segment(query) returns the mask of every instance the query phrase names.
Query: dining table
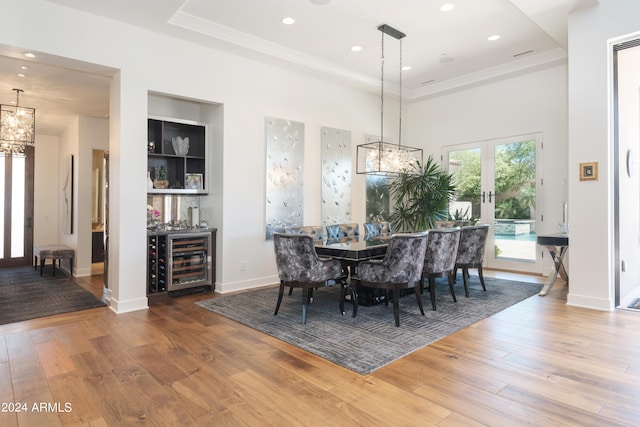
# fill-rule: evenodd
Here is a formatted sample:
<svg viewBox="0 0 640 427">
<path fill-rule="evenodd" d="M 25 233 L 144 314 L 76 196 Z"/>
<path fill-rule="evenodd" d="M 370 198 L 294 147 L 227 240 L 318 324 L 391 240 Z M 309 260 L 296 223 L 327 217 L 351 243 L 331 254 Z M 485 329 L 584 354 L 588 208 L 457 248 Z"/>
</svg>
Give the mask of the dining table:
<svg viewBox="0 0 640 427">
<path fill-rule="evenodd" d="M 380 290 L 360 287 L 357 282 L 357 266 L 359 262 L 374 259 L 379 259 L 385 256 L 387 249 L 390 235 L 384 235 L 371 238 L 366 238 L 362 236 L 355 236 L 324 240 L 316 240 L 315 245 L 316 253 L 320 256 L 325 256 L 340 260 L 349 273 L 348 280 L 350 284 L 356 290 L 359 305 L 370 306 L 384 301 L 384 295 L 380 293 Z"/>
</svg>

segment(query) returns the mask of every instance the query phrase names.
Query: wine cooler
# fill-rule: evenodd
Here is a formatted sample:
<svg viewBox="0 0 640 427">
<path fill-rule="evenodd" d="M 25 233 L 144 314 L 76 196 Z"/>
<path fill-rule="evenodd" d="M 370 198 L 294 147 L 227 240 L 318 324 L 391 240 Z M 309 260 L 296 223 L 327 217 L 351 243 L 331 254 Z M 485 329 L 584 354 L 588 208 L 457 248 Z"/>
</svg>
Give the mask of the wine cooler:
<svg viewBox="0 0 640 427">
<path fill-rule="evenodd" d="M 152 294 L 164 292 L 179 291 L 184 289 L 208 286 L 212 289 L 212 269 L 211 265 L 212 251 L 212 232 L 186 232 L 152 236 L 148 236 L 148 293 Z"/>
<path fill-rule="evenodd" d="M 167 256 L 168 268 L 167 278 L 168 280 L 168 291 L 172 291 L 204 285 L 211 284 L 211 273 L 210 264 L 208 258 L 210 251 L 210 243 L 211 233 L 200 233 L 193 232 L 181 234 L 171 234 L 167 236 L 167 244 L 168 252 Z"/>
</svg>

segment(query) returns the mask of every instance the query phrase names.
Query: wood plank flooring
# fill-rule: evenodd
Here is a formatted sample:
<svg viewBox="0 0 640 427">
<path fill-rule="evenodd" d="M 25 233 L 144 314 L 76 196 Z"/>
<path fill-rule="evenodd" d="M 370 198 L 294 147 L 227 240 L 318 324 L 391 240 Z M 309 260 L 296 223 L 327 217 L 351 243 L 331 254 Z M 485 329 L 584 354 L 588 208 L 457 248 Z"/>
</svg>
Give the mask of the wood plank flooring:
<svg viewBox="0 0 640 427">
<path fill-rule="evenodd" d="M 601 312 L 566 306 L 566 284 L 559 282 L 546 297 L 535 296 L 415 352 L 364 377 L 290 345 L 195 306 L 193 301 L 209 298 L 214 294 L 195 294 L 172 299 L 167 303 L 142 311 L 117 315 L 106 307 L 0 326 L 0 426 L 385 426 L 636 426 L 640 424 L 640 312 L 624 310 Z M 541 277 L 487 271 L 487 276 L 542 282 Z M 102 295 L 101 275 L 78 281 L 97 295 Z"/>
</svg>

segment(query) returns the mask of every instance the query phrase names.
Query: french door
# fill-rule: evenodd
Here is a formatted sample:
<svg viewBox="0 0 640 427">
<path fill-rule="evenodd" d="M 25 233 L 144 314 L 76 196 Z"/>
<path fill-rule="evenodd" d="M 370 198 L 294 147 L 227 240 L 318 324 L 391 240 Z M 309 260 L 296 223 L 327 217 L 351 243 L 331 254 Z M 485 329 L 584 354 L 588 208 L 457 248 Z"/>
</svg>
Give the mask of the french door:
<svg viewBox="0 0 640 427">
<path fill-rule="evenodd" d="M 536 178 L 537 151 L 541 144 L 541 135 L 534 134 L 445 147 L 443 154 L 443 159 L 454 179 L 456 186 L 455 198 L 450 207 L 450 215 L 457 219 L 472 219 L 491 225 L 485 254 L 484 265 L 490 268 L 535 273 L 542 273 L 542 264 L 536 243 L 537 215 L 537 200 L 541 200 L 541 189 Z"/>
<path fill-rule="evenodd" d="M 33 225 L 34 151 L 33 147 L 26 147 L 25 152 L 26 156 L 0 155 L 0 202 L 3 206 L 0 210 L 0 236 L 3 243 L 0 247 L 0 268 L 31 265 L 33 252 Z"/>
</svg>

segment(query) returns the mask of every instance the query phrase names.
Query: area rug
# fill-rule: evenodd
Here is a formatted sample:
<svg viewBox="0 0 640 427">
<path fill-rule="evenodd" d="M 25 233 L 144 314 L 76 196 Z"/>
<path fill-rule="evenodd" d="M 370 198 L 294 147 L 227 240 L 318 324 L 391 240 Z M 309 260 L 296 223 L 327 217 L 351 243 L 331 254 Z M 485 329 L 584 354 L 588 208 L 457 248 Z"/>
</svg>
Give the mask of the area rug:
<svg viewBox="0 0 640 427">
<path fill-rule="evenodd" d="M 496 313 L 539 292 L 543 285 L 522 282 L 485 278 L 487 291 L 483 292 L 477 275 L 470 278 L 470 297 L 465 297 L 460 276 L 456 288 L 457 304 L 452 300 L 446 280 L 438 280 L 437 295 L 437 311 L 432 310 L 428 291 L 423 294 L 425 316 L 421 316 L 413 293 L 400 298 L 400 327 L 395 327 L 392 305 L 359 306 L 357 316 L 351 318 L 351 303 L 345 303 L 346 315 L 340 316 L 338 303 L 340 287 L 334 286 L 320 289 L 314 293 L 314 299 L 308 310 L 306 325 L 301 324 L 301 291 L 296 288 L 291 296 L 285 294 L 278 316 L 273 315 L 277 298 L 278 287 L 269 287 L 201 301 L 194 304 L 301 348 L 360 374 L 367 374 L 387 364 L 458 330 Z"/>
<path fill-rule="evenodd" d="M 61 272 L 57 272 L 57 276 L 52 276 L 50 269 L 43 277 L 32 267 L 0 268 L 0 324 L 5 324 L 87 309 L 106 306 L 107 305 L 89 292 L 73 282 L 73 280 Z"/>
</svg>

